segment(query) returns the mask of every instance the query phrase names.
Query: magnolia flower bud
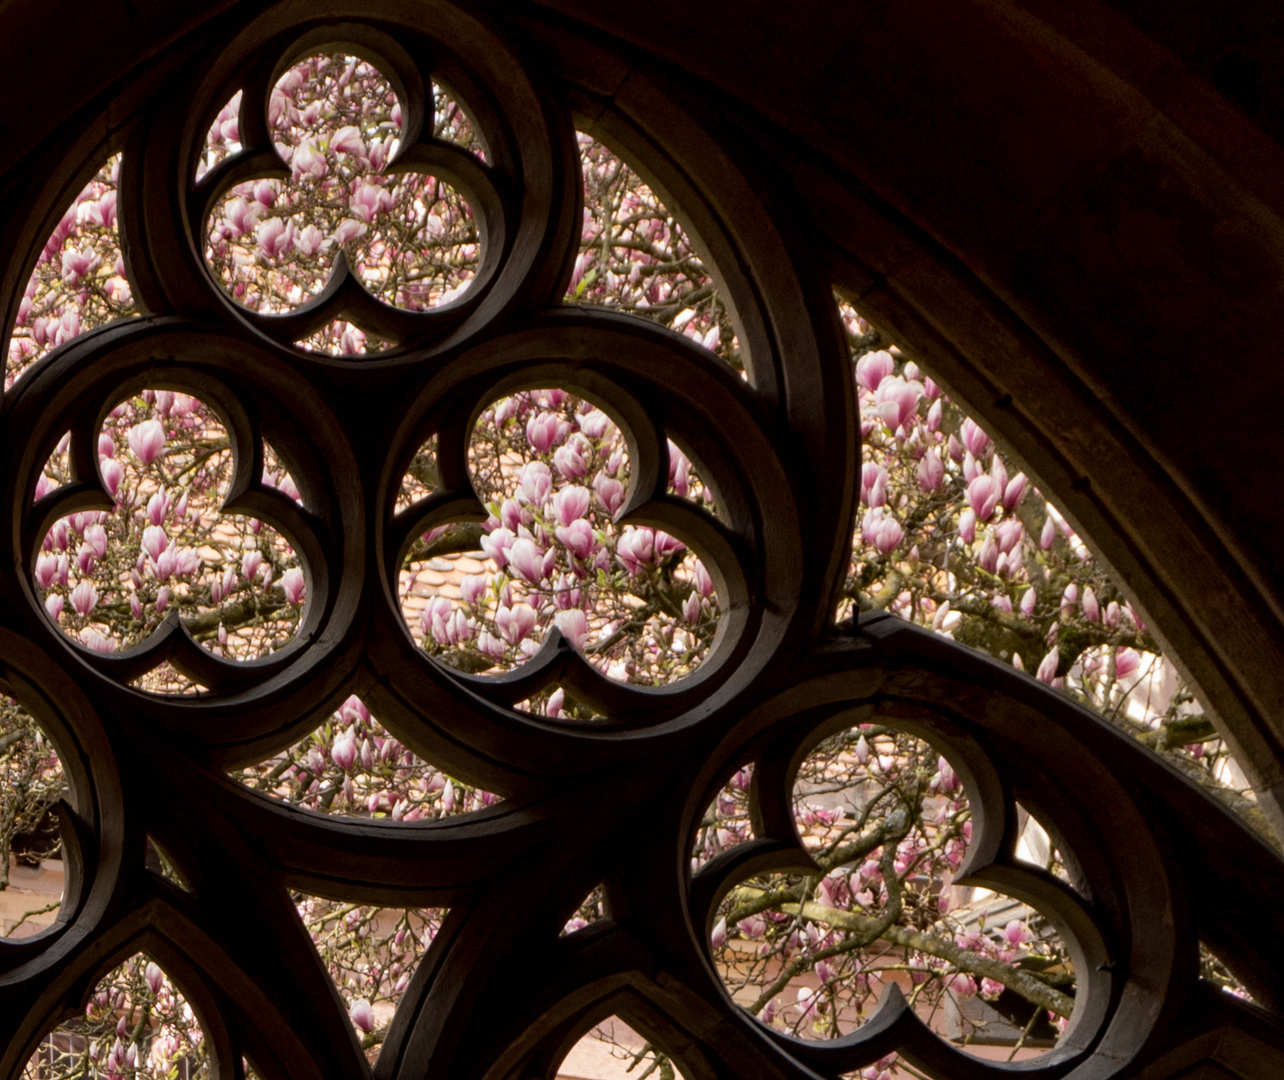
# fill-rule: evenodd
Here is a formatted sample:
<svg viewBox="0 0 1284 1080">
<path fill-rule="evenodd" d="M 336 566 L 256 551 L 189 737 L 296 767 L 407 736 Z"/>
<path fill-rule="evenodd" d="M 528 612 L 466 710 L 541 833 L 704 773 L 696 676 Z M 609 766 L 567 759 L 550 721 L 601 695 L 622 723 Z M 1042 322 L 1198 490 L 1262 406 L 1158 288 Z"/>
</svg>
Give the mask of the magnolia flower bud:
<svg viewBox="0 0 1284 1080">
<path fill-rule="evenodd" d="M 284 572 L 281 579 L 281 583 L 284 594 L 289 603 L 298 607 L 303 602 L 305 590 L 305 583 L 303 571 L 297 567 L 292 567 Z"/>
<path fill-rule="evenodd" d="M 990 519 L 999 501 L 1001 489 L 990 475 L 982 473 L 972 479 L 967 488 L 967 500 L 978 521 L 984 522 Z"/>
<path fill-rule="evenodd" d="M 100 473 L 106 490 L 113 498 L 117 495 L 123 475 L 123 469 L 119 462 L 113 458 L 105 458 L 100 464 Z"/>
<path fill-rule="evenodd" d="M 725 917 L 722 917 L 712 930 L 710 938 L 710 943 L 713 949 L 720 949 L 725 945 L 727 938 L 727 925 Z"/>
<path fill-rule="evenodd" d="M 375 1023 L 374 1011 L 370 1003 L 364 999 L 360 999 L 353 1002 L 349 1010 L 350 1017 L 355 1026 L 367 1034 L 373 1030 Z"/>
<path fill-rule="evenodd" d="M 920 487 L 925 491 L 935 491 L 940 489 L 944 479 L 945 469 L 937 450 L 933 447 L 920 459 L 917 469 L 917 477 Z"/>
<path fill-rule="evenodd" d="M 351 770 L 357 759 L 358 753 L 356 745 L 356 731 L 352 728 L 348 728 L 335 739 L 331 749 L 331 757 L 335 764 L 346 772 Z"/>
<path fill-rule="evenodd" d="M 960 437 L 966 449 L 979 459 L 985 454 L 991 442 L 990 438 L 970 417 L 963 421 L 960 430 Z"/>
</svg>

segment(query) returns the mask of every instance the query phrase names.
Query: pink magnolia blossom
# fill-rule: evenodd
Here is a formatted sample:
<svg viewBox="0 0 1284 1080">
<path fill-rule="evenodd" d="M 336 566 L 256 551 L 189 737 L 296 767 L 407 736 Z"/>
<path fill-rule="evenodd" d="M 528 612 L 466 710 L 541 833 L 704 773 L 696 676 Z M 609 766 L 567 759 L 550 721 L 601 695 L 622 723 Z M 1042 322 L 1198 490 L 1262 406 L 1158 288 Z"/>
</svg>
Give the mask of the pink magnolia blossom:
<svg viewBox="0 0 1284 1080">
<path fill-rule="evenodd" d="M 164 529 L 158 525 L 148 525 L 144 530 L 141 545 L 143 551 L 150 557 L 152 561 L 156 562 L 169 545 L 169 539 Z"/>
<path fill-rule="evenodd" d="M 670 443 L 670 483 L 674 493 L 680 497 L 685 498 L 691 494 L 691 462 L 684 454 Z"/>
<path fill-rule="evenodd" d="M 547 412 L 541 412 L 530 418 L 527 423 L 526 430 L 527 438 L 530 444 L 538 453 L 543 454 L 549 451 L 557 440 L 559 429 L 559 419 L 555 414 Z"/>
<path fill-rule="evenodd" d="M 617 542 L 616 557 L 634 577 L 641 575 L 655 559 L 655 540 L 654 533 L 650 528 L 629 526 L 625 529 Z"/>
<path fill-rule="evenodd" d="M 350 1017 L 355 1026 L 364 1032 L 369 1033 L 375 1028 L 375 1015 L 371 1005 L 366 999 L 359 999 L 353 1002 L 349 1010 Z"/>
<path fill-rule="evenodd" d="M 177 565 L 177 552 L 172 546 L 164 551 L 155 561 L 154 573 L 157 580 L 163 582 L 168 580 L 175 572 Z"/>
<path fill-rule="evenodd" d="M 1004 927 L 1003 936 L 1007 943 L 1015 948 L 1020 946 L 1031 940 L 1031 935 L 1025 924 L 1019 920 L 1013 919 Z"/>
<path fill-rule="evenodd" d="M 331 749 L 331 758 L 340 768 L 346 772 L 350 771 L 357 761 L 358 753 L 356 742 L 356 729 L 348 728 L 339 734 L 335 739 Z"/>
<path fill-rule="evenodd" d="M 1006 467 L 1001 457 L 996 453 L 991 461 L 990 474 L 993 479 L 1001 498 L 1006 491 L 1009 481 Z"/>
<path fill-rule="evenodd" d="M 379 212 L 389 209 L 392 204 L 392 196 L 385 188 L 367 183 L 362 183 L 350 200 L 349 208 L 355 217 L 368 224 L 372 222 Z"/>
<path fill-rule="evenodd" d="M 163 984 L 164 978 L 161 968 L 154 962 L 149 962 L 145 969 L 145 979 L 152 994 L 158 995 Z"/>
<path fill-rule="evenodd" d="M 999 555 L 999 551 L 992 533 L 987 533 L 977 556 L 977 563 L 980 568 L 992 574 L 997 572 Z"/>
<path fill-rule="evenodd" d="M 944 481 L 945 469 L 938 452 L 936 448 L 932 448 L 920 459 L 916 472 L 919 485 L 925 491 L 935 491 L 940 489 Z"/>
<path fill-rule="evenodd" d="M 1020 543 L 1024 534 L 1024 528 L 1020 520 L 1013 518 L 1006 518 L 997 525 L 994 530 L 1000 552 L 1005 554 L 1013 551 Z"/>
<path fill-rule="evenodd" d="M 624 485 L 618 480 L 608 476 L 605 471 L 599 471 L 593 481 L 593 487 L 600 500 L 609 513 L 614 515 L 623 504 L 626 492 Z"/>
<path fill-rule="evenodd" d="M 1060 658 L 1058 649 L 1054 646 L 1044 657 L 1037 670 L 1036 677 L 1039 681 L 1050 684 L 1056 676 Z"/>
<path fill-rule="evenodd" d="M 577 519 L 584 517 L 588 510 L 591 498 L 591 494 L 587 488 L 575 485 L 566 487 L 558 491 L 553 499 L 554 514 L 560 525 L 568 526 Z"/>
<path fill-rule="evenodd" d="M 1140 666 L 1141 660 L 1140 656 L 1136 650 L 1129 648 L 1120 648 L 1116 656 L 1116 678 L 1121 679 L 1127 679 L 1134 675 Z"/>
<path fill-rule="evenodd" d="M 78 336 L 82 330 L 81 318 L 78 310 L 70 309 L 64 311 L 59 319 L 52 324 L 52 342 L 55 346 L 60 345 Z"/>
<path fill-rule="evenodd" d="M 263 557 L 261 552 L 256 549 L 252 549 L 243 553 L 240 565 L 241 575 L 247 582 L 253 581 L 263 564 Z"/>
<path fill-rule="evenodd" d="M 884 378 L 891 376 L 895 366 L 894 360 L 890 353 L 880 350 L 866 354 L 857 361 L 855 368 L 856 383 L 871 393 L 876 392 Z"/>
<path fill-rule="evenodd" d="M 293 605 L 298 606 L 303 602 L 305 590 L 305 583 L 303 571 L 298 567 L 291 567 L 285 571 L 281 579 L 281 585 L 287 601 Z"/>
<path fill-rule="evenodd" d="M 656 530 L 654 540 L 656 561 L 685 550 L 685 545 L 675 537 L 668 533 L 661 530 Z"/>
<path fill-rule="evenodd" d="M 529 605 L 524 603 L 518 603 L 510 607 L 501 605 L 496 616 L 496 625 L 504 639 L 511 645 L 517 645 L 530 634 L 536 625 L 537 617 L 535 610 Z"/>
<path fill-rule="evenodd" d="M 266 258 L 275 259 L 287 254 L 293 246 L 295 229 L 293 221 L 284 222 L 278 217 L 272 217 L 258 225 L 256 231 L 256 240 L 259 252 Z"/>
<path fill-rule="evenodd" d="M 100 472 L 106 492 L 113 497 L 117 495 L 123 475 L 123 469 L 119 462 L 112 458 L 106 458 L 100 464 Z"/>
<path fill-rule="evenodd" d="M 586 414 L 581 414 L 577 419 L 577 423 L 582 433 L 591 439 L 601 440 L 613 429 L 613 423 L 606 413 L 598 409 L 594 409 Z"/>
<path fill-rule="evenodd" d="M 493 530 L 489 535 L 483 535 L 480 540 L 481 547 L 500 569 L 504 569 L 508 565 L 510 549 L 516 538 L 513 532 L 504 527 Z"/>
<path fill-rule="evenodd" d="M 161 526 L 170 512 L 171 501 L 163 485 L 159 490 L 150 497 L 146 509 L 147 520 L 154 526 Z"/>
<path fill-rule="evenodd" d="M 224 210 L 224 220 L 233 237 L 238 237 L 246 234 L 256 227 L 259 215 L 263 209 L 262 204 L 256 201 L 247 201 L 244 197 L 238 196 L 228 202 Z"/>
<path fill-rule="evenodd" d="M 554 454 L 554 463 L 561 475 L 568 479 L 578 479 L 587 475 L 588 463 L 585 456 L 580 447 L 571 443 L 567 443 L 557 448 Z"/>
<path fill-rule="evenodd" d="M 333 238 L 337 244 L 341 246 L 361 237 L 367 232 L 367 226 L 363 223 L 352 218 L 345 218 L 338 226 L 333 234 Z"/>
<path fill-rule="evenodd" d="M 88 580 L 81 580 L 71 593 L 70 600 L 73 610 L 82 617 L 88 616 L 94 609 L 98 603 L 99 595 L 92 582 Z"/>
<path fill-rule="evenodd" d="M 37 559 L 35 574 L 35 579 L 41 590 L 47 590 L 56 578 L 58 569 L 58 558 L 53 555 L 41 554 Z"/>
<path fill-rule="evenodd" d="M 84 249 L 69 248 L 63 251 L 62 258 L 63 280 L 65 284 L 74 287 L 80 284 L 82 279 L 92 274 L 101 263 L 101 258 L 92 248 Z"/>
<path fill-rule="evenodd" d="M 311 257 L 321 250 L 326 240 L 325 234 L 316 225 L 308 224 L 298 231 L 294 240 L 295 251 L 306 257 Z"/>
<path fill-rule="evenodd" d="M 888 474 L 886 468 L 875 462 L 866 462 L 862 465 L 861 480 L 861 498 L 864 503 L 871 508 L 885 505 L 887 500 Z"/>
<path fill-rule="evenodd" d="M 978 521 L 984 522 L 989 520 L 998 504 L 1001 490 L 990 475 L 982 473 L 978 475 L 967 486 L 967 499 L 970 506 L 975 513 Z"/>
<path fill-rule="evenodd" d="M 84 204 L 85 221 L 91 224 L 101 227 L 112 228 L 116 223 L 118 192 L 113 189 L 105 192 L 96 200 L 91 200 Z"/>
<path fill-rule="evenodd" d="M 447 623 L 453 611 L 453 605 L 445 596 L 434 596 L 429 599 L 421 615 L 421 629 L 425 636 L 431 635 L 440 645 L 451 645 Z"/>
<path fill-rule="evenodd" d="M 516 574 L 531 584 L 538 584 L 545 576 L 544 552 L 531 540 L 523 537 L 514 540 L 508 554 L 509 564 Z"/>
<path fill-rule="evenodd" d="M 1019 472 L 1007 482 L 1002 498 L 1002 504 L 1005 510 L 1010 512 L 1015 511 L 1023 500 L 1028 484 L 1028 478 L 1024 472 Z"/>
<path fill-rule="evenodd" d="M 521 493 L 530 504 L 541 507 L 552 489 L 553 481 L 551 470 L 545 462 L 535 461 L 524 465 L 520 471 L 519 478 Z"/>
<path fill-rule="evenodd" d="M 869 511 L 862 520 L 862 537 L 865 543 L 871 545 L 881 554 L 886 555 L 891 553 L 904 539 L 904 529 L 882 506 Z"/>
<path fill-rule="evenodd" d="M 589 628 L 587 616 L 583 610 L 578 608 L 571 609 L 557 612 L 554 620 L 556 625 L 566 639 L 578 650 L 583 650 L 589 635 Z"/>
<path fill-rule="evenodd" d="M 710 943 L 712 948 L 716 950 L 720 949 L 725 945 L 727 938 L 727 926 L 725 917 L 720 919 L 713 929 L 710 936 Z"/>
<path fill-rule="evenodd" d="M 714 589 L 713 582 L 704 564 L 697 558 L 692 567 L 692 578 L 696 588 L 700 595 L 705 598 L 712 596 Z"/>
<path fill-rule="evenodd" d="M 127 434 L 127 440 L 134 454 L 144 466 L 149 465 L 161 455 L 166 443 L 164 428 L 158 420 L 149 419 L 130 428 Z"/>
<path fill-rule="evenodd" d="M 970 417 L 963 421 L 960 430 L 960 438 L 965 448 L 977 458 L 983 457 L 991 442 L 990 438 Z"/>
<path fill-rule="evenodd" d="M 290 164 L 294 179 L 298 180 L 306 176 L 315 179 L 320 179 L 326 175 L 328 167 L 324 156 L 316 151 L 311 142 L 305 141 L 294 150 L 290 160 Z"/>
<path fill-rule="evenodd" d="M 915 412 L 922 393 L 922 385 L 916 382 L 908 382 L 898 375 L 882 379 L 875 396 L 876 406 L 880 416 L 889 429 L 894 432 L 903 427 Z"/>
<path fill-rule="evenodd" d="M 107 636 L 93 626 L 86 626 L 79 633 L 79 637 L 82 643 L 92 651 L 105 654 L 114 653 L 118 647 L 115 640 Z"/>
<path fill-rule="evenodd" d="M 463 578 L 460 585 L 462 599 L 464 604 L 470 607 L 476 607 L 483 595 L 489 587 L 489 579 L 481 575 L 470 575 Z"/>
<path fill-rule="evenodd" d="M 332 137 L 330 143 L 330 148 L 333 152 L 350 156 L 363 161 L 366 157 L 367 153 L 365 145 L 361 138 L 360 129 L 355 126 L 348 125 L 340 128 Z"/>
<path fill-rule="evenodd" d="M 265 208 L 271 208 L 274 204 L 278 194 L 278 185 L 276 181 L 266 179 L 256 182 L 253 191 L 255 200 Z"/>
<path fill-rule="evenodd" d="M 579 559 L 586 560 L 592 553 L 597 543 L 595 535 L 589 522 L 581 518 L 573 521 L 568 526 L 558 526 L 555 530 L 555 534 L 558 540 Z"/>
<path fill-rule="evenodd" d="M 1061 600 L 1060 612 L 1063 620 L 1072 616 L 1074 608 L 1079 599 L 1078 586 L 1073 581 L 1064 588 Z"/>
</svg>

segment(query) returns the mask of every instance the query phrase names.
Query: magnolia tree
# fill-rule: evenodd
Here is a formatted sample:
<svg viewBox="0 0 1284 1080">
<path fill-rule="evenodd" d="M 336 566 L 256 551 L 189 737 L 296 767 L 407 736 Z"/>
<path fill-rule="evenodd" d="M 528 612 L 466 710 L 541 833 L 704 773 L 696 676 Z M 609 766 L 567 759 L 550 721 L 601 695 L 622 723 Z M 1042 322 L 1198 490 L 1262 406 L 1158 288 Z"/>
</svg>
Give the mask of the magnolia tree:
<svg viewBox="0 0 1284 1080">
<path fill-rule="evenodd" d="M 709 947 L 730 994 L 763 1022 L 806 1038 L 834 1038 L 859 1024 L 888 982 L 899 982 L 929 1023 L 966 1045 L 1002 1044 L 1002 1054 L 1025 1056 L 1052 1045 L 1074 1006 L 1074 975 L 1063 944 L 1038 911 L 952 884 L 972 830 L 966 796 L 945 759 L 925 742 L 872 720 L 823 742 L 801 766 L 794 795 L 798 832 L 823 872 L 813 877 L 762 875 L 737 884 L 721 904 Z M 864 448 L 860 511 L 840 622 L 857 609 L 886 609 L 997 656 L 1096 708 L 1257 821 L 1251 797 L 1235 789 L 1239 775 L 1188 691 L 1177 682 L 1139 616 L 1059 514 L 948 395 L 853 309 L 838 306 L 849 336 Z M 709 572 L 679 539 L 654 528 L 616 525 L 631 466 L 622 432 L 596 404 L 555 387 L 517 392 L 489 403 L 472 432 L 468 465 L 488 520 L 430 530 L 411 544 L 396 583 L 409 634 L 428 655 L 469 673 L 504 672 L 527 662 L 554 626 L 605 677 L 648 686 L 686 678 L 708 654 L 722 609 Z M 262 522 L 222 511 L 234 465 L 228 433 L 216 410 L 191 395 L 158 386 L 116 401 L 98 438 L 98 470 L 115 507 L 57 520 L 35 557 L 33 586 L 54 625 L 84 648 L 110 653 L 143 642 L 168 618 L 179 618 L 203 648 L 234 661 L 263 656 L 292 640 L 307 600 L 304 570 L 287 538 Z M 269 122 L 289 179 L 239 183 L 217 202 L 204 229 L 210 278 L 247 310 L 285 312 L 319 293 L 340 256 L 374 295 L 411 311 L 447 303 L 468 288 L 481 254 L 472 211 L 463 197 L 434 176 L 388 172 L 401 132 L 400 105 L 384 77 L 366 62 L 341 55 L 310 57 L 288 71 L 271 94 Z M 742 370 L 729 315 L 687 234 L 652 190 L 605 146 L 580 136 L 585 202 L 582 245 L 567 299 L 656 319 Z M 273 759 L 233 774 L 247 788 L 315 812 L 416 821 L 464 814 L 497 801 L 415 756 L 354 696 L 313 734 Z M 53 348 L 101 322 L 134 314 L 115 229 L 115 158 L 78 195 L 40 255 L 9 342 L 6 388 Z M 54 1033 L 32 1064 L 33 1076 L 171 1076 L 202 1067 L 204 1042 L 192 1012 L 154 962 L 139 956 L 104 976 L 83 1017 Z M 371 1058 L 377 1053 L 394 1006 L 445 912 L 353 906 L 300 895 L 296 906 Z M 12 857 L 35 863 L 56 851 L 48 813 L 63 789 L 59 763 L 38 723 L 10 698 L 0 702 L 0 766 L 4 771 L 0 889 Z M 693 868 L 751 836 L 744 769 L 716 797 L 693 837 Z M 434 133 L 485 160 L 485 148 L 457 101 L 436 87 Z M 439 486 L 433 440 L 411 462 L 396 505 L 402 513 Z M 200 174 L 238 150 L 239 99 L 232 99 L 210 128 Z M 304 348 L 353 355 L 385 344 L 342 321 L 299 343 Z M 689 458 L 671 442 L 669 492 L 720 512 Z M 518 706 L 549 718 L 593 719 L 593 710 L 556 687 Z M 190 694 L 201 686 L 165 664 L 135 681 L 145 693 Z M 55 447 L 34 494 L 37 501 L 71 480 L 66 439 Z M 1065 873 L 1044 832 L 1030 820 L 1022 851 L 1050 872 Z M 265 445 L 263 484 L 298 500 L 288 469 Z M 567 933 L 607 914 L 598 893 L 568 922 Z M 889 1058 L 863 1073 L 871 1080 L 914 1070 Z M 674 1066 L 650 1047 L 636 1056 L 666 1076 Z M 1205 975 L 1232 985 L 1211 956 Z M 158 852 L 159 871 L 182 881 Z"/>
</svg>

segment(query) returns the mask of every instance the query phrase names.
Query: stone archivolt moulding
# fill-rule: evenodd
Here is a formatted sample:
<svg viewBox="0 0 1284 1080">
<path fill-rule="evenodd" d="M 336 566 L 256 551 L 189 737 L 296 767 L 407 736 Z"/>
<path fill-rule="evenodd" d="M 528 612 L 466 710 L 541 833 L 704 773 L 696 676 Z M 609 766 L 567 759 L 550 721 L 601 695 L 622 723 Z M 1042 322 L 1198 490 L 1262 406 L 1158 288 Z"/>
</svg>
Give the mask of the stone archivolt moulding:
<svg viewBox="0 0 1284 1080">
<path fill-rule="evenodd" d="M 57 741 L 71 784 L 62 824 L 70 884 L 57 925 L 32 939 L 0 943 L 0 1075 L 17 1075 L 41 1039 L 111 965 L 143 948 L 163 964 L 203 1019 L 218 1076 L 238 1077 L 246 1054 L 266 1080 L 366 1074 L 364 1059 L 289 899 L 291 889 L 354 902 L 453 909 L 407 989 L 379 1056 L 378 1075 L 518 1078 L 551 1075 L 574 1038 L 614 1011 L 664 1047 L 692 1077 L 808 1077 L 860 1070 L 893 1050 L 932 1077 L 988 1077 L 1012 1070 L 967 1055 L 932 1033 L 895 992 L 853 1035 L 806 1044 L 765 1028 L 726 996 L 708 953 L 708 925 L 719 898 L 751 872 L 810 864 L 791 821 L 791 760 L 856 714 L 931 737 L 966 783 L 976 830 L 962 876 L 1040 906 L 1071 947 L 1077 978 L 1074 1019 L 1055 1050 L 1020 1071 L 1044 1077 L 1173 1076 L 1223 1046 L 1284 1048 L 1271 1016 L 1284 950 L 1277 899 L 1278 859 L 1217 804 L 1096 717 L 1007 667 L 890 618 L 833 631 L 829 614 L 846 560 L 859 441 L 842 339 L 802 241 L 720 142 L 653 90 L 648 129 L 550 71 L 461 8 L 435 5 L 284 3 L 224 38 L 138 107 L 114 142 L 125 149 L 119 206 L 130 274 L 146 316 L 83 335 L 39 363 L 4 400 L 2 487 L 12 525 L 5 535 L 0 676 Z M 499 393 L 553 384 L 592 399 L 626 432 L 634 472 L 619 520 L 660 526 L 688 542 L 715 575 L 724 610 L 713 652 L 696 675 L 661 690 L 608 681 L 555 634 L 521 671 L 504 678 L 461 675 L 418 650 L 397 610 L 396 575 L 408 543 L 427 527 L 485 516 L 467 475 L 467 439 L 477 413 Z M 29 572 L 46 529 L 63 514 L 110 505 L 92 455 L 103 415 L 122 394 L 146 385 L 184 390 L 211 404 L 231 434 L 237 462 L 227 509 L 257 516 L 285 534 L 306 564 L 309 606 L 294 642 L 266 659 L 237 664 L 206 653 L 175 618 L 135 650 L 101 656 L 68 641 L 46 620 Z M 338 48 L 376 63 L 406 103 L 398 166 L 440 175 L 467 197 L 482 233 L 482 263 L 460 299 L 428 312 L 399 311 L 372 298 L 341 262 L 323 294 L 287 315 L 259 315 L 232 304 L 203 263 L 205 215 L 233 183 L 282 173 L 261 105 L 290 63 L 321 48 Z M 681 336 L 624 316 L 561 306 L 582 225 L 573 115 L 621 145 L 683 209 L 734 309 L 748 378 L 742 379 Z M 465 820 L 430 825 L 332 819 L 275 804 L 233 785 L 222 772 L 277 753 L 355 692 L 409 748 L 505 801 Z M 713 793 L 752 762 L 755 840 L 690 873 L 688 841 Z M 1074 888 L 1016 859 L 1016 801 L 1036 812 L 1079 863 Z M 456 91 L 487 146 L 485 163 L 424 133 L 433 78 Z M 667 437 L 678 433 L 718 490 L 721 518 L 665 495 Z M 303 353 L 293 342 L 340 316 L 393 342 L 384 353 L 359 359 Z M 194 181 L 196 157 L 212 116 L 240 88 L 242 149 Z M 437 435 L 443 489 L 394 515 L 399 482 L 418 446 Z M 606 719 L 565 725 L 512 707 L 552 683 L 566 687 Z M 1198 941 L 1209 942 L 1264 1008 L 1233 1002 L 1197 980 Z M 210 689 L 191 699 L 143 694 L 128 682 L 165 660 Z M 40 468 L 65 430 L 78 480 L 32 504 Z M 614 899 L 612 919 L 562 939 L 557 929 L 598 881 Z M 303 495 L 301 505 L 260 485 L 264 439 L 282 456 Z M 193 889 L 182 891 L 144 869 L 145 836 L 172 854 Z"/>
</svg>

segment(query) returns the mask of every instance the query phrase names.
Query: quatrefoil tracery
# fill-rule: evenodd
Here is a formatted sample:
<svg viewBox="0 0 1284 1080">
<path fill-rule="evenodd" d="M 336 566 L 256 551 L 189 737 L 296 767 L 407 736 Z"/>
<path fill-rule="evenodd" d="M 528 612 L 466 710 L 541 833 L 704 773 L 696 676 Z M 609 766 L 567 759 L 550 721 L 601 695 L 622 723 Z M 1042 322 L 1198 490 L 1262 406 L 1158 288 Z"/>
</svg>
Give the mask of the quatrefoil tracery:
<svg viewBox="0 0 1284 1080">
<path fill-rule="evenodd" d="M 795 268 L 763 203 L 727 158 L 687 187 L 740 310 L 749 383 L 682 337 L 616 314 L 560 308 L 580 229 L 575 145 L 567 99 L 637 148 L 651 141 L 602 102 L 531 79 L 504 42 L 455 7 L 435 4 L 434 38 L 389 3 L 361 24 L 281 5 L 245 29 L 194 75 L 181 108 L 154 102 L 125 164 L 121 204 L 131 272 L 150 318 L 88 334 L 32 368 L 6 402 L 7 497 L 16 525 L 5 589 L 25 633 L 0 626 L 0 674 L 56 737 L 72 783 L 63 841 L 76 868 L 61 922 L 38 941 L 0 946 L 6 972 L 29 963 L 9 1066 L 112 964 L 144 949 L 173 973 L 208 1024 L 226 1078 L 244 1053 L 266 1079 L 361 1071 L 360 1049 L 300 920 L 295 894 L 354 904 L 451 911 L 408 982 L 384 1042 L 389 1073 L 505 1077 L 551 1073 L 580 1032 L 615 1010 L 698 1074 L 798 1076 L 864 1068 L 895 1050 L 931 1076 L 995 1077 L 1003 1070 L 968 1058 L 937 1037 L 892 993 L 860 1029 L 817 1047 L 765 1028 L 729 997 L 708 944 L 717 904 L 754 874 L 819 868 L 795 829 L 791 793 L 798 761 L 826 735 L 875 718 L 931 739 L 967 789 L 974 831 L 962 874 L 1046 912 L 1074 955 L 1074 1015 L 1056 1050 L 1028 1070 L 1058 1080 L 1097 1051 L 1124 1070 L 1157 1022 L 1152 1002 L 1187 1003 L 1194 916 L 1172 897 L 1181 875 L 1121 777 L 1134 773 L 1169 795 L 1174 781 L 1087 714 L 1016 674 L 911 629 L 870 621 L 839 637 L 828 626 L 833 568 L 845 562 L 857 446 L 846 366 L 813 317 L 829 303 Z M 698 671 L 666 688 L 613 683 L 555 635 L 510 675 L 465 674 L 427 656 L 404 625 L 397 581 L 410 546 L 430 530 L 487 516 L 469 469 L 470 432 L 497 398 L 541 387 L 565 387 L 606 412 L 628 441 L 629 483 L 613 519 L 669 531 L 701 556 L 722 603 L 716 639 Z M 301 555 L 307 601 L 294 642 L 272 655 L 240 665 L 209 655 L 175 622 L 129 652 L 99 655 L 66 641 L 50 624 L 34 581 L 44 536 L 59 518 L 112 505 L 96 448 L 104 411 L 143 388 L 183 391 L 211 405 L 228 433 L 234 465 L 225 508 L 275 524 Z M 320 295 L 286 315 L 247 311 L 227 298 L 203 259 L 211 214 L 234 185 L 283 172 L 271 135 L 272 87 L 300 59 L 329 51 L 375 63 L 403 105 L 394 167 L 440 175 L 464 193 L 484 234 L 477 277 L 454 301 L 430 311 L 400 311 L 367 294 L 341 263 Z M 380 719 L 380 738 L 496 800 L 451 820 L 396 822 L 337 817 L 283 804 L 238 782 L 324 724 L 354 694 Z M 751 839 L 691 870 L 689 842 L 712 795 L 749 764 Z M 1082 859 L 1078 891 L 1015 858 L 1017 800 L 1055 828 L 1058 847 Z M 457 89 L 486 148 L 485 160 L 425 134 L 433 78 Z M 339 316 L 394 344 L 361 362 L 299 353 L 296 342 Z M 205 129 L 239 87 L 241 148 L 195 179 Z M 190 672 L 210 693 L 182 699 L 140 693 L 127 682 L 164 660 Z M 669 446 L 681 446 L 714 496 L 715 513 L 669 490 Z M 513 708 L 558 685 L 600 717 L 571 723 Z M 42 467 L 68 430 L 68 481 L 34 501 Z M 410 499 L 403 479 L 431 438 L 437 478 Z M 172 859 L 188 890 L 143 869 L 147 838 Z M 300 502 L 262 479 L 268 445 L 299 487 Z M 565 935 L 568 918 L 600 886 L 603 916 Z M 353 748 L 332 730 L 325 770 L 336 785 Z M 1095 777 L 1100 805 L 1076 802 L 1074 772 Z M 1105 840 L 1114 828 L 1136 830 L 1123 860 Z M 790 379 L 775 377 L 777 342 L 788 342 Z M 677 184 L 682 170 L 656 152 L 656 170 Z M 243 920 L 246 888 L 257 898 L 254 925 Z M 1251 847 L 1228 823 L 1228 852 Z M 751 196 L 730 207 L 717 184 Z"/>
</svg>

